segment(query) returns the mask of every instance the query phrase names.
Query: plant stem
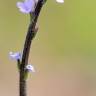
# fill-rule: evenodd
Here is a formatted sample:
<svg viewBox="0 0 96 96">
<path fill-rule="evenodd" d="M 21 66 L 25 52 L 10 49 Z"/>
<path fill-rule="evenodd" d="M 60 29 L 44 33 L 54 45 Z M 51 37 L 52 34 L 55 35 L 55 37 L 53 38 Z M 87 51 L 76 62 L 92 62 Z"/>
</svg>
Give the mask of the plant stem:
<svg viewBox="0 0 96 96">
<path fill-rule="evenodd" d="M 35 28 L 37 21 L 38 18 L 42 7 L 43 5 L 43 0 L 39 0 L 36 7 L 34 14 L 34 16 L 29 26 L 25 41 L 23 52 L 22 58 L 20 66 L 20 77 L 19 84 L 20 90 L 19 88 L 20 91 L 19 96 L 27 96 L 26 91 L 26 81 L 24 77 L 25 69 L 26 65 L 28 64 L 28 60 L 30 51 L 31 44 L 33 39 L 36 34 L 36 29 Z"/>
</svg>

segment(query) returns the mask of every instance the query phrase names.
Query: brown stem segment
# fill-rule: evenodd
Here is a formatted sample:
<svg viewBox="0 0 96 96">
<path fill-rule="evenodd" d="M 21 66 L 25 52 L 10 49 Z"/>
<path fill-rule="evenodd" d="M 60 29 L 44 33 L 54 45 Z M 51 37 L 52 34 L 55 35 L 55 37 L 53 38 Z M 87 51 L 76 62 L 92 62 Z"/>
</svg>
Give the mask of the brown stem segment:
<svg viewBox="0 0 96 96">
<path fill-rule="evenodd" d="M 30 24 L 28 30 L 25 41 L 23 52 L 21 63 L 20 68 L 20 79 L 19 83 L 20 87 L 19 85 L 20 89 L 20 91 L 19 95 L 22 96 L 27 96 L 26 91 L 26 81 L 24 77 L 26 76 L 24 76 L 25 70 L 25 68 L 28 63 L 29 54 L 32 41 L 36 33 L 35 31 L 35 27 L 37 22 L 37 20 L 39 16 L 41 9 L 43 5 L 43 0 L 39 0 L 38 2 L 35 10 L 33 19 Z"/>
</svg>

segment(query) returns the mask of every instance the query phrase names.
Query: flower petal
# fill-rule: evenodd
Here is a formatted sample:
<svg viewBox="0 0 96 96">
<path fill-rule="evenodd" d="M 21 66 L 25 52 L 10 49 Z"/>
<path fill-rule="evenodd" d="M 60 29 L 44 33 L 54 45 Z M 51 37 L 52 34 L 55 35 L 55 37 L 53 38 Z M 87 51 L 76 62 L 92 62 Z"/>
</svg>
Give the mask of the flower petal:
<svg viewBox="0 0 96 96">
<path fill-rule="evenodd" d="M 64 3 L 64 0 L 56 0 L 56 2 L 60 3 Z"/>
<path fill-rule="evenodd" d="M 16 60 L 21 59 L 21 53 L 17 52 L 16 53 L 10 52 L 9 54 L 10 58 Z"/>
<path fill-rule="evenodd" d="M 33 12 L 35 8 L 35 0 L 26 0 L 24 3 L 27 8 L 28 8 L 30 12 L 32 11 Z"/>
</svg>

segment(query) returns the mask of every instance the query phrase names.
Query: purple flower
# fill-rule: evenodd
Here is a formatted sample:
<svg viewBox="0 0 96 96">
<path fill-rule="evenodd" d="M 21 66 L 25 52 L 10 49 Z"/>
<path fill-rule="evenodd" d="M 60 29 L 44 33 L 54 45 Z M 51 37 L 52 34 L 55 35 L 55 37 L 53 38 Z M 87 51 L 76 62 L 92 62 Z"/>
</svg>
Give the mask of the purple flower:
<svg viewBox="0 0 96 96">
<path fill-rule="evenodd" d="M 26 67 L 26 68 L 29 72 L 33 71 L 31 72 L 35 72 L 35 70 L 33 65 L 28 64 Z"/>
<path fill-rule="evenodd" d="M 16 53 L 10 52 L 9 54 L 10 58 L 16 60 L 21 59 L 21 53 L 17 52 Z"/>
<path fill-rule="evenodd" d="M 26 0 L 23 2 L 17 2 L 17 6 L 19 9 L 19 11 L 25 14 L 29 14 L 30 12 L 34 12 L 36 5 L 38 1 L 39 0 Z M 56 2 L 60 3 L 64 3 L 64 0 L 56 0 Z"/>
<path fill-rule="evenodd" d="M 37 3 L 37 0 L 26 0 L 23 2 L 17 2 L 17 7 L 18 7 L 20 12 L 27 14 L 31 13 L 29 12 L 34 12 L 36 3 Z"/>
</svg>

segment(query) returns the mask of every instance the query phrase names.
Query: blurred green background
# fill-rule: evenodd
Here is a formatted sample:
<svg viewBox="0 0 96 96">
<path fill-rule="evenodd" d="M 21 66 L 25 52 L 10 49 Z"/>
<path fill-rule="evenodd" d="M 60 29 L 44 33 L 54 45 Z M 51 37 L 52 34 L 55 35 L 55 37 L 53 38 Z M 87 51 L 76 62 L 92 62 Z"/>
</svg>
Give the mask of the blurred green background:
<svg viewBox="0 0 96 96">
<path fill-rule="evenodd" d="M 38 22 L 39 30 L 35 38 L 32 43 L 32 46 L 30 54 L 29 63 L 34 65 L 36 69 L 36 73 L 32 73 L 29 78 L 28 81 L 28 96 L 83 96 L 96 96 L 96 92 L 93 90 L 96 90 L 96 35 L 96 0 L 65 0 L 65 4 L 59 4 L 54 0 L 48 0 L 48 1 L 44 6 L 40 15 Z M 6 0 L 1 0 L 0 7 L 0 96 L 17 96 L 18 94 L 18 72 L 16 66 L 16 62 L 11 60 L 10 59 L 8 55 L 10 51 L 14 52 L 18 51 L 22 52 L 22 50 L 27 30 L 29 22 L 29 15 L 25 15 L 19 12 L 18 8 L 16 6 L 16 2 L 19 0 L 12 0 L 4 1 Z"/>
</svg>

